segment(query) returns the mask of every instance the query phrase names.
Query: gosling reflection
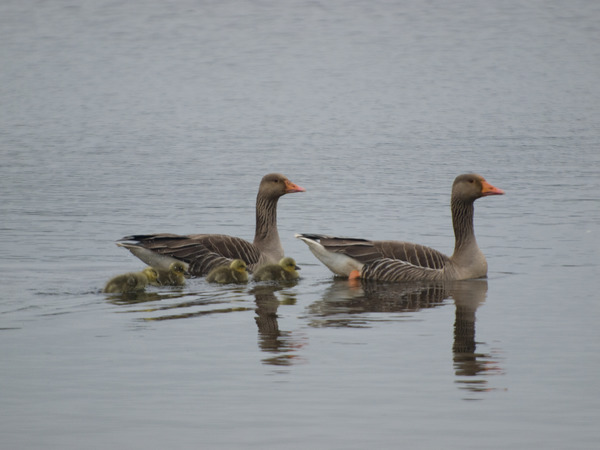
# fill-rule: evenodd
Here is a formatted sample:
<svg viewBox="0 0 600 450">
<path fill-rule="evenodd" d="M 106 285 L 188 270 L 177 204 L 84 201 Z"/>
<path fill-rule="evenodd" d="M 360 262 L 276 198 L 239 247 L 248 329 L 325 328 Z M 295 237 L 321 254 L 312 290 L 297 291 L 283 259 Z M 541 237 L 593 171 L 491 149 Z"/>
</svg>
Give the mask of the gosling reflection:
<svg viewBox="0 0 600 450">
<path fill-rule="evenodd" d="M 144 291 L 140 292 L 132 292 L 128 293 L 114 294 L 108 297 L 108 302 L 117 305 L 132 305 L 141 303 L 152 302 L 163 300 L 182 297 L 185 294 L 176 292 L 167 294 L 163 294 L 156 292 L 151 292 Z"/>
<path fill-rule="evenodd" d="M 290 295 L 280 301 L 275 293 L 283 289 L 288 284 L 271 284 L 267 285 L 258 285 L 249 291 L 255 296 L 256 310 L 256 315 L 255 320 L 258 328 L 259 340 L 258 345 L 261 350 L 274 355 L 262 360 L 265 364 L 280 366 L 290 366 L 298 361 L 298 356 L 294 352 L 304 345 L 302 341 L 293 333 L 289 331 L 283 331 L 279 329 L 277 310 L 280 304 L 295 304 L 296 300 L 294 296 Z"/>
<path fill-rule="evenodd" d="M 131 308 L 121 311 L 132 314 L 144 314 L 139 320 L 148 321 L 162 321 L 198 317 L 217 314 L 252 311 L 254 309 L 236 304 L 232 304 L 232 298 L 244 298 L 245 290 L 236 288 L 219 291 L 202 292 L 185 290 L 178 288 L 173 288 L 168 293 L 158 292 L 150 292 L 130 293 L 110 296 L 108 300 L 112 304 L 124 306 L 137 306 L 146 303 L 153 303 L 151 305 L 135 308 Z"/>
</svg>

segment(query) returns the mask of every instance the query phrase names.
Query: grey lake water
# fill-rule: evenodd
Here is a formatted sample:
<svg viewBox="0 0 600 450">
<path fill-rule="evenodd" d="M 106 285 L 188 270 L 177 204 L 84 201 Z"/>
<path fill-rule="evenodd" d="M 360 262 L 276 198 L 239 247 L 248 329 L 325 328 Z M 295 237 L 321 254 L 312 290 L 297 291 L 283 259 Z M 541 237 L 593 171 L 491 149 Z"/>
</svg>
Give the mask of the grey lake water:
<svg viewBox="0 0 600 450">
<path fill-rule="evenodd" d="M 208 1 L 5 0 L 0 5 L 0 446 L 4 449 L 154 448 L 393 449 L 597 449 L 600 439 L 600 3 L 594 0 L 421 1 Z M 125 235 L 148 233 L 223 233 L 253 239 L 255 199 L 261 176 L 279 171 L 307 190 L 281 198 L 278 211 L 279 232 L 287 255 L 295 257 L 303 276 L 296 284 L 213 285 L 198 277 L 181 288 L 148 288 L 145 294 L 127 298 L 100 292 L 109 277 L 145 266 L 114 242 Z M 293 234 L 306 232 L 418 242 L 450 254 L 454 248 L 448 197 L 455 175 L 476 171 L 507 193 L 476 202 L 475 231 L 489 266 L 488 278 L 440 285 L 350 283 L 334 277 Z"/>
</svg>

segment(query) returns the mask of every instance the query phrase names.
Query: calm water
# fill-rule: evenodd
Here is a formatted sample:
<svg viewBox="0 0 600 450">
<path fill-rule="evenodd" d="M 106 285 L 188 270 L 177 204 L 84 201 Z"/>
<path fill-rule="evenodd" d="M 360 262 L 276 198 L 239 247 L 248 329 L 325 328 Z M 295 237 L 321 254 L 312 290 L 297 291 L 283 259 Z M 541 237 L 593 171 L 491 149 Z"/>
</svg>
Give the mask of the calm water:
<svg viewBox="0 0 600 450">
<path fill-rule="evenodd" d="M 0 313 L 1 359 L 0 434 L 3 448 L 35 449 L 108 448 L 462 448 L 597 448 L 600 437 L 600 328 L 600 3 L 593 1 L 349 1 L 345 2 L 139 1 L 124 2 L 7 0 L 0 3 Z M 212 286 L 197 278 L 181 289 L 152 289 L 137 298 L 108 297 L 100 292 L 108 277 L 144 266 L 113 242 L 126 234 L 160 232 L 218 232 L 253 238 L 255 195 L 261 176 L 272 171 L 282 172 L 308 191 L 280 199 L 279 229 L 286 252 L 302 266 L 302 279 L 295 285 Z M 443 285 L 351 285 L 332 276 L 292 234 L 306 232 L 411 240 L 451 253 L 453 246 L 448 191 L 456 174 L 478 171 L 507 194 L 476 202 L 476 232 L 489 265 L 489 279 Z"/>
</svg>

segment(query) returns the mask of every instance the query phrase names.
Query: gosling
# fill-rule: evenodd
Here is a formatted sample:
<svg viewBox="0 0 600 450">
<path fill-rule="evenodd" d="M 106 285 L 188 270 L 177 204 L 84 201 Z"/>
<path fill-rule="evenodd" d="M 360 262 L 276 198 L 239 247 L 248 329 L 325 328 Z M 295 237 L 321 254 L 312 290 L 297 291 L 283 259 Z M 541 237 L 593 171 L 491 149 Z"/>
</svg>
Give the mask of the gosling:
<svg viewBox="0 0 600 450">
<path fill-rule="evenodd" d="M 218 267 L 210 271 L 206 278 L 206 281 L 224 284 L 235 283 L 244 283 L 248 281 L 248 276 L 246 264 L 242 259 L 234 259 L 229 266 L 224 266 Z"/>
<path fill-rule="evenodd" d="M 269 264 L 261 266 L 255 273 L 253 277 L 254 281 L 288 281 L 297 280 L 299 276 L 298 270 L 300 270 L 293 258 L 289 257 L 285 257 L 280 260 L 278 264 Z"/>
<path fill-rule="evenodd" d="M 156 283 L 158 276 L 157 271 L 151 267 L 146 267 L 142 272 L 132 272 L 116 276 L 109 280 L 104 289 L 103 293 L 128 293 L 145 291 L 146 285 Z"/>
<path fill-rule="evenodd" d="M 166 286 L 181 286 L 185 285 L 186 279 L 185 281 L 186 267 L 183 262 L 178 261 L 170 264 L 169 268 L 167 270 L 156 268 L 158 274 L 157 285 Z"/>
</svg>

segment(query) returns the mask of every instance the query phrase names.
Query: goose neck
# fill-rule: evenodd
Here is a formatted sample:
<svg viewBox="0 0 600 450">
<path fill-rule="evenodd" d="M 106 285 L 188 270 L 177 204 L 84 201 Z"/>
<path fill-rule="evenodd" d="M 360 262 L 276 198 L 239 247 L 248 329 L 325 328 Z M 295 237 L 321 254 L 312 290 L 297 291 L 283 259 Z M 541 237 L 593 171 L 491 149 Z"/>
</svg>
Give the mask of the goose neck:
<svg viewBox="0 0 600 450">
<path fill-rule="evenodd" d="M 257 197 L 256 206 L 256 225 L 254 243 L 257 244 L 262 242 L 275 240 L 279 241 L 277 226 L 277 206 L 278 198 L 272 198 L 261 196 L 260 193 Z"/>
<path fill-rule="evenodd" d="M 474 231 L 473 219 L 474 213 L 474 206 L 473 201 L 465 201 L 458 199 L 452 199 L 451 204 L 452 218 L 455 237 L 455 244 L 454 255 L 460 254 L 462 252 L 473 246 L 477 247 Z"/>
</svg>

